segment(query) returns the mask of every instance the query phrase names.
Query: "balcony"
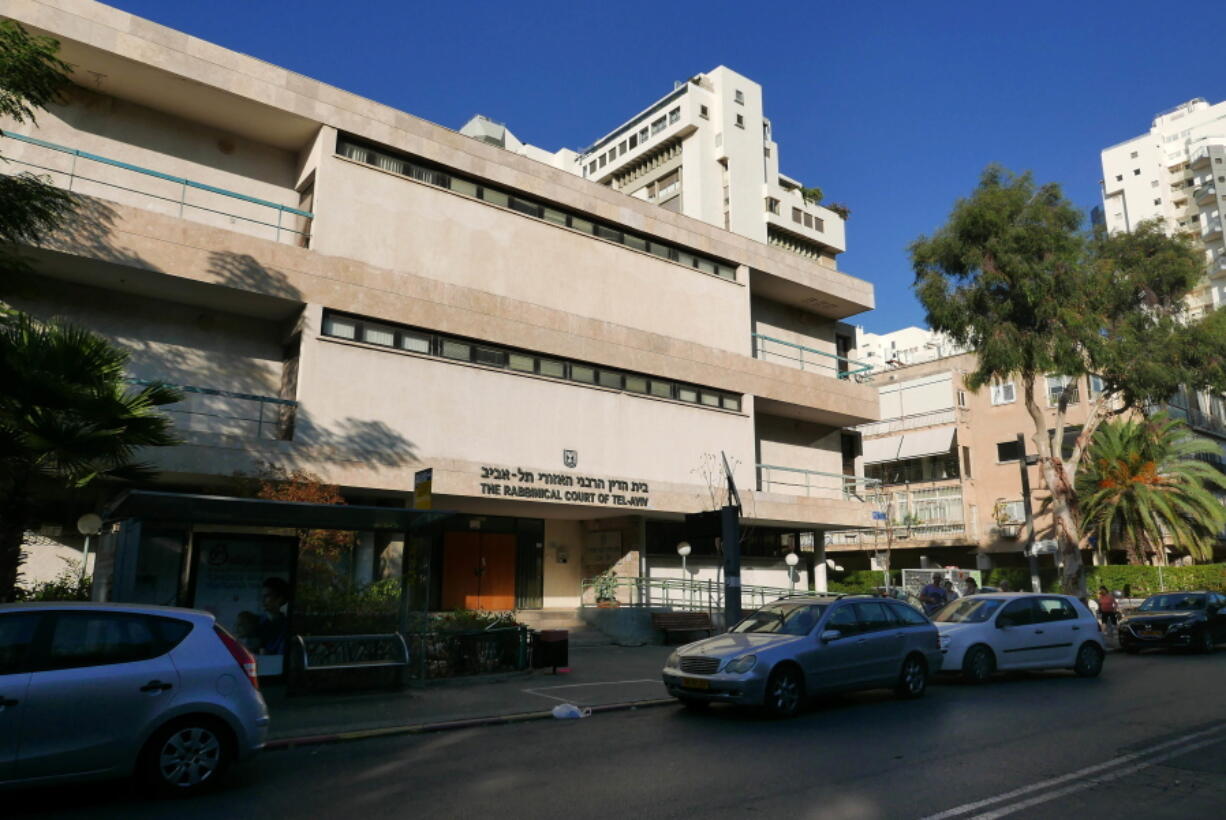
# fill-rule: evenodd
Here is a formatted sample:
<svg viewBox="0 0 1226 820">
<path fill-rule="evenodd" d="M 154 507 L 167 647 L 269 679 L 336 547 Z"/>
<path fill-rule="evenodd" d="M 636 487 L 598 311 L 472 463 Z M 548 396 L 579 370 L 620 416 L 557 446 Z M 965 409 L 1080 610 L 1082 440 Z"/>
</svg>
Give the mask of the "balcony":
<svg viewBox="0 0 1226 820">
<path fill-rule="evenodd" d="M 1201 237 L 1202 241 L 1209 241 L 1221 239 L 1223 235 L 1223 228 L 1222 219 L 1219 217 L 1207 221 L 1202 228 Z"/>
<path fill-rule="evenodd" d="M 168 385 L 184 394 L 183 401 L 161 408 L 173 421 L 175 434 L 194 443 L 216 436 L 264 441 L 291 440 L 294 420 L 298 403 L 293 400 L 186 385 Z M 153 380 L 130 378 L 127 383 L 137 386 L 153 385 Z"/>
<path fill-rule="evenodd" d="M 1207 266 L 1207 277 L 1214 279 L 1226 276 L 1226 255 L 1221 255 L 1209 262 Z"/>
<path fill-rule="evenodd" d="M 956 409 L 951 408 L 900 417 L 857 426 L 856 430 L 865 436 L 877 436 L 931 426 L 952 424 L 956 422 Z"/>
<path fill-rule="evenodd" d="M 1193 197 L 1199 206 L 1207 203 L 1211 203 L 1215 200 L 1217 195 L 1215 183 L 1209 183 L 1199 188 L 1194 192 Z"/>
<path fill-rule="evenodd" d="M 894 548 L 917 546 L 934 541 L 947 541 L 960 544 L 966 543 L 968 538 L 965 523 L 952 523 L 924 524 L 909 527 L 897 526 L 893 528 Z M 827 547 L 852 546 L 862 546 L 883 547 L 887 544 L 888 536 L 885 527 L 880 528 L 836 531 L 827 533 Z"/>
<path fill-rule="evenodd" d="M 1189 167 L 1194 170 L 1202 168 L 1209 167 L 1211 160 L 1210 146 L 1204 146 L 1195 151 L 1192 155 L 1189 163 Z"/>
<path fill-rule="evenodd" d="M 3 131 L 3 136 L 29 147 L 17 154 L 7 150 L 3 152 L 7 161 L 18 171 L 29 171 L 68 191 L 134 205 L 161 213 L 233 230 L 271 240 L 304 247 L 308 244 L 312 213 L 247 195 L 23 135 Z"/>
<path fill-rule="evenodd" d="M 759 491 L 809 497 L 859 501 L 864 502 L 869 492 L 878 489 L 881 483 L 874 479 L 773 465 L 757 464 L 758 486 Z"/>
<path fill-rule="evenodd" d="M 754 341 L 754 358 L 780 364 L 804 371 L 819 372 L 825 375 L 833 375 L 840 379 L 865 375 L 872 369 L 872 365 L 791 342 L 781 340 L 761 334 L 753 333 L 752 337 Z"/>
</svg>

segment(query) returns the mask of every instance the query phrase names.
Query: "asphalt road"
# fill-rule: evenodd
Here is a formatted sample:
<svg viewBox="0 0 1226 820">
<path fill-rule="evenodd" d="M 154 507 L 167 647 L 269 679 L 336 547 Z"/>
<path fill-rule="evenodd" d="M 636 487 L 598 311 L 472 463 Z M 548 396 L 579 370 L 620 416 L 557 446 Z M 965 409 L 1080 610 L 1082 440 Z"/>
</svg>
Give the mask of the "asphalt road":
<svg viewBox="0 0 1226 820">
<path fill-rule="evenodd" d="M 0 796 L 3 817 L 228 818 L 518 818 L 633 817 L 960 818 L 1005 816 L 1043 818 L 1219 816 L 1226 797 L 1226 650 L 1213 655 L 1110 655 L 1102 678 L 1086 681 L 1058 671 L 998 678 L 981 687 L 940 681 L 920 701 L 902 702 L 882 691 L 822 700 L 795 721 L 775 722 L 741 710 L 717 708 L 702 716 L 669 705 L 566 721 L 547 721 L 269 752 L 235 774 L 223 790 L 201 798 L 168 802 L 143 800 L 129 783 L 31 791 Z"/>
</svg>

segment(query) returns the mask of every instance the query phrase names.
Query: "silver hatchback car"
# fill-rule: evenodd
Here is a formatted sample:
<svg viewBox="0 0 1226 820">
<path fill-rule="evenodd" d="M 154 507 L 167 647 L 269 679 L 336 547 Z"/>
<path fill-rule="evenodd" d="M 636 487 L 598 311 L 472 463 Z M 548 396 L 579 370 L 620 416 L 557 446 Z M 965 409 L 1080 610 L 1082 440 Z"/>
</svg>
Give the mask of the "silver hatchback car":
<svg viewBox="0 0 1226 820">
<path fill-rule="evenodd" d="M 682 646 L 667 659 L 662 678 L 669 693 L 691 708 L 704 708 L 712 701 L 763 706 L 781 718 L 797 714 L 808 696 L 839 691 L 892 687 L 900 697 L 917 698 L 925 692 L 930 672 L 941 667 L 937 628 L 915 608 L 895 599 L 869 596 L 809 596 L 784 598 L 749 615 L 725 634 Z"/>
<path fill-rule="evenodd" d="M 264 746 L 270 720 L 255 677 L 255 658 L 207 612 L 148 606 L 100 604 L 16 604 L 0 606 L 0 788 L 136 774 L 155 790 L 186 795 L 215 785 L 231 763 L 249 756 Z"/>
</svg>

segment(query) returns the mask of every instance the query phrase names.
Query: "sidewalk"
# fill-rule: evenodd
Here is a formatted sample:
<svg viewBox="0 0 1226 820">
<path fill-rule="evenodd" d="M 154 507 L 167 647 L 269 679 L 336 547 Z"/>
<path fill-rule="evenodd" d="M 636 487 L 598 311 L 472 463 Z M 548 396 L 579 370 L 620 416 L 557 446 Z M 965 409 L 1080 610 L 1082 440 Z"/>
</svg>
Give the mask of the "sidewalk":
<svg viewBox="0 0 1226 820">
<path fill-rule="evenodd" d="M 450 728 L 450 724 L 529 719 L 545 715 L 558 703 L 572 703 L 581 707 L 607 708 L 669 699 L 659 674 L 667 657 L 676 647 L 649 645 L 637 647 L 603 646 L 570 646 L 569 655 L 571 673 L 554 675 L 547 669 L 479 679 L 456 679 L 419 688 L 408 687 L 396 692 L 382 691 L 286 697 L 283 688 L 270 688 L 265 694 L 271 715 L 270 749 L 301 743 L 326 742 L 379 734 Z"/>
</svg>

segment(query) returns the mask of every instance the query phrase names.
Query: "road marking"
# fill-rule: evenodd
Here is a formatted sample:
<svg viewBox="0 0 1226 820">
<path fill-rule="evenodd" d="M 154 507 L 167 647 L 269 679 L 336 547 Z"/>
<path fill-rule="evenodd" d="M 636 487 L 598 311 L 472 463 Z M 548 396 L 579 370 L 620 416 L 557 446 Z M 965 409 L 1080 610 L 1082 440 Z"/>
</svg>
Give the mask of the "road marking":
<svg viewBox="0 0 1226 820">
<path fill-rule="evenodd" d="M 654 678 L 652 679 L 644 679 L 609 682 L 602 682 L 556 685 L 558 686 L 543 687 L 522 690 L 523 692 L 563 702 L 569 702 L 566 698 L 562 698 L 551 695 L 545 694 L 540 690 L 546 690 L 551 691 L 561 689 L 602 686 L 648 683 L 662 683 L 659 679 Z"/>
<path fill-rule="evenodd" d="M 943 820 L 968 814 L 1002 802 L 1082 778 L 1086 780 L 1026 799 L 1021 802 L 1001 807 L 974 816 L 969 820 L 990 820 L 1107 782 L 1219 741 L 1217 736 L 1226 731 L 1226 725 L 1219 725 L 1212 728 L 1188 734 L 1150 747 L 1144 751 L 1123 755 L 1108 761 L 981 800 L 961 805 L 939 813 L 926 816 L 921 820 Z M 1130 768 L 1099 775 L 1103 770 L 1135 763 Z M 1172 746 L 1182 746 L 1157 757 L 1150 756 Z M 1188 745 L 1180 745 L 1203 738 L 1199 742 Z"/>
</svg>

